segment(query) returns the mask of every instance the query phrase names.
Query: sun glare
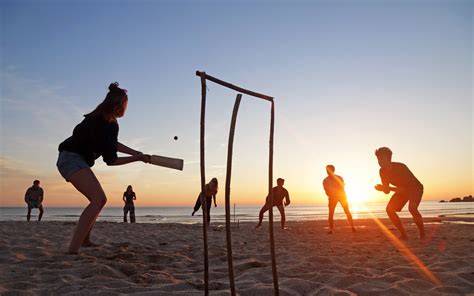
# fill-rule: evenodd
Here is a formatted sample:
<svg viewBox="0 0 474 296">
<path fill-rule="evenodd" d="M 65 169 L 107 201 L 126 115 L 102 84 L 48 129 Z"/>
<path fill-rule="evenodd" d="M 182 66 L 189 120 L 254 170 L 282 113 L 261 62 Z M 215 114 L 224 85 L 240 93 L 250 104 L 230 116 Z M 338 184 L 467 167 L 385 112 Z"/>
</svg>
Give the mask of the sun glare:
<svg viewBox="0 0 474 296">
<path fill-rule="evenodd" d="M 345 189 L 350 206 L 351 210 L 356 211 L 359 209 L 363 208 L 363 205 L 368 202 L 372 199 L 374 195 L 373 188 L 372 188 L 368 186 L 363 186 L 359 184 L 355 183 L 351 183 L 353 184 L 346 184 Z"/>
</svg>

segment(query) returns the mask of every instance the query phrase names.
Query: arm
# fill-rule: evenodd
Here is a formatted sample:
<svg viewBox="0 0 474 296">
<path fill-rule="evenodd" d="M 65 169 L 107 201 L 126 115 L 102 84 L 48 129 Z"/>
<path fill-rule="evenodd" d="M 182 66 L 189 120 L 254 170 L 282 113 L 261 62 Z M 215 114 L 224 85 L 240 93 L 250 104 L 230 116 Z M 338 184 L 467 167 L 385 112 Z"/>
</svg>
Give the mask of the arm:
<svg viewBox="0 0 474 296">
<path fill-rule="evenodd" d="M 117 142 L 117 151 L 126 154 L 134 156 L 135 155 L 142 154 L 142 152 L 134 150 L 135 149 L 130 148 L 127 146 L 119 142 Z"/>
<path fill-rule="evenodd" d="M 29 189 L 26 190 L 28 191 L 26 191 L 24 199 L 27 204 L 29 204 L 28 199 L 29 193 Z"/>
<path fill-rule="evenodd" d="M 44 190 L 42 188 L 41 190 L 41 194 L 39 198 L 39 204 L 41 205 L 43 201 Z"/>
<path fill-rule="evenodd" d="M 215 207 L 217 207 L 216 200 L 216 196 L 214 193 L 213 198 Z"/>
<path fill-rule="evenodd" d="M 138 199 L 136 198 L 136 194 L 134 192 L 133 199 L 134 200 Z"/>
<path fill-rule="evenodd" d="M 151 162 L 150 161 L 150 155 L 146 154 L 136 154 L 138 155 L 122 157 L 117 157 L 114 162 L 110 163 L 107 164 L 110 166 L 114 166 L 127 164 L 132 162 L 141 161 L 147 163 Z"/>
<path fill-rule="evenodd" d="M 286 201 L 285 202 L 285 206 L 288 206 L 290 204 L 290 200 L 289 193 L 290 192 L 286 191 L 285 199 Z"/>
<path fill-rule="evenodd" d="M 122 199 L 125 204 L 126 202 L 126 198 L 125 195 L 126 197 L 125 191 L 122 198 Z"/>
</svg>

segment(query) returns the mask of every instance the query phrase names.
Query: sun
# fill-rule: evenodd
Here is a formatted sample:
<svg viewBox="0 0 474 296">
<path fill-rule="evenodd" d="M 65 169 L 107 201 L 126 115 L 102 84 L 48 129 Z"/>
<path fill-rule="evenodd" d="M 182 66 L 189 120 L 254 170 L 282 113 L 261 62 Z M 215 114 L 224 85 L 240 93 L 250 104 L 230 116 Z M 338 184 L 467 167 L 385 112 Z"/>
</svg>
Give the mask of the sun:
<svg viewBox="0 0 474 296">
<path fill-rule="evenodd" d="M 356 183 L 346 184 L 345 189 L 351 210 L 353 211 L 357 211 L 363 208 L 367 202 L 371 201 L 374 195 L 374 191 L 372 187 L 368 186 L 363 186 Z"/>
</svg>

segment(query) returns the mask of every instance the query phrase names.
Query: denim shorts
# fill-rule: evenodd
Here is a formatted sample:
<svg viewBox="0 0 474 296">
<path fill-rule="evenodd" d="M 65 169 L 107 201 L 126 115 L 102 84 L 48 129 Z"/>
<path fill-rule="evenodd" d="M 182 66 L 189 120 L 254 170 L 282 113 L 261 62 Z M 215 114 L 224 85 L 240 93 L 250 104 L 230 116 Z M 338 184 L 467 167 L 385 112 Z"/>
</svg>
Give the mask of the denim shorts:
<svg viewBox="0 0 474 296">
<path fill-rule="evenodd" d="M 62 151 L 59 155 L 57 162 L 57 167 L 61 175 L 69 182 L 69 177 L 76 172 L 80 170 L 85 168 L 89 168 L 89 166 L 82 157 L 82 156 L 76 153 L 67 151 Z"/>
</svg>

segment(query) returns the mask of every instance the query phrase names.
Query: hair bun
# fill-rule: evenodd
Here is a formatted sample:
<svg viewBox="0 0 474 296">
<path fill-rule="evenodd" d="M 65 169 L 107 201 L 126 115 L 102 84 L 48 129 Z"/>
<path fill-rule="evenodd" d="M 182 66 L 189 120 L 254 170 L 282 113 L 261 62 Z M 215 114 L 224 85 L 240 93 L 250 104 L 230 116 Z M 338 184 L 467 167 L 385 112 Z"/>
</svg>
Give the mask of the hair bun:
<svg viewBox="0 0 474 296">
<path fill-rule="evenodd" d="M 119 84 L 118 82 L 114 82 L 110 84 L 108 89 L 109 89 L 110 92 L 113 92 L 119 90 Z"/>
</svg>

